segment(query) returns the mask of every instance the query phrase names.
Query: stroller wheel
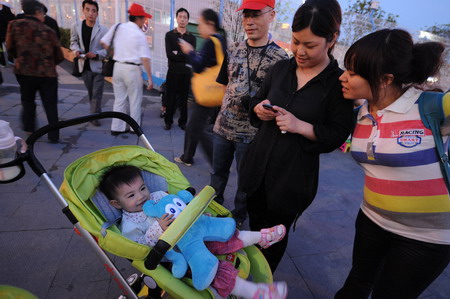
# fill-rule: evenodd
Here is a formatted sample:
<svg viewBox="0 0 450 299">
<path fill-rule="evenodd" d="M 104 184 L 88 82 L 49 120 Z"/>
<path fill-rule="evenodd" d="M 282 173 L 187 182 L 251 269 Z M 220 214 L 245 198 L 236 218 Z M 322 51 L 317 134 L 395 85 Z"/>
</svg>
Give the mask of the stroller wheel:
<svg viewBox="0 0 450 299">
<path fill-rule="evenodd" d="M 136 273 L 135 273 L 131 275 L 126 279 L 128 284 L 131 286 L 140 278 L 138 274 Z"/>
</svg>

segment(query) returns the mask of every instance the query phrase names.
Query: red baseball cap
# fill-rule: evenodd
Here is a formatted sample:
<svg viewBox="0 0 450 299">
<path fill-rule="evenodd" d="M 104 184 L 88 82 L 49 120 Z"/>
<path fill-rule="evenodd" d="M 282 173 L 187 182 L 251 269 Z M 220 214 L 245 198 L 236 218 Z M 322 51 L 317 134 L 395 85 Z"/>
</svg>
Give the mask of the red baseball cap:
<svg viewBox="0 0 450 299">
<path fill-rule="evenodd" d="M 128 11 L 129 15 L 133 16 L 142 17 L 152 18 L 152 15 L 145 12 L 144 7 L 140 5 L 135 3 L 133 3 L 130 7 Z"/>
<path fill-rule="evenodd" d="M 245 9 L 254 10 L 260 10 L 267 6 L 272 7 L 270 8 L 275 8 L 275 0 L 244 0 L 240 8 L 235 11 L 237 11 Z"/>
</svg>

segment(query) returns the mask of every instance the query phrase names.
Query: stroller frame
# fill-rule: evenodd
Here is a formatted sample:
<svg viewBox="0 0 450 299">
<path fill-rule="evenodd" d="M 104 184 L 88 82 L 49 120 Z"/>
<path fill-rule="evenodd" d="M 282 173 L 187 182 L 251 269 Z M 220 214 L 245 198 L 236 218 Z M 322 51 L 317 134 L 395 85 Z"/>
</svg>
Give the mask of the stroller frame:
<svg viewBox="0 0 450 299">
<path fill-rule="evenodd" d="M 94 251 L 100 259 L 103 266 L 117 284 L 125 298 L 139 298 L 137 294 L 141 289 L 140 286 L 132 286 L 122 275 L 103 249 L 99 245 L 94 235 L 84 228 L 69 207 L 69 204 L 55 185 L 50 178 L 45 169 L 36 157 L 34 151 L 34 144 L 41 137 L 49 132 L 99 119 L 110 118 L 118 118 L 126 122 L 134 131 L 138 137 L 139 141 L 143 143 L 146 149 L 155 152 L 153 148 L 140 127 L 135 120 L 126 114 L 115 112 L 101 112 L 103 113 L 94 114 L 59 122 L 54 124 L 45 126 L 34 132 L 26 141 L 28 145 L 28 150 L 24 153 L 17 153 L 17 157 L 12 161 L 4 164 L 0 164 L 0 168 L 15 166 L 21 167 L 21 173 L 15 178 L 4 183 L 9 183 L 17 180 L 24 176 L 25 172 L 24 163 L 28 163 L 33 172 L 44 182 L 55 196 L 63 212 L 74 227 L 76 233 L 86 240 L 88 244 Z M 132 262 L 133 267 L 144 274 L 152 271 L 160 262 L 165 253 L 174 246 L 184 233 L 200 216 L 215 196 L 215 190 L 208 186 L 185 208 L 190 211 L 181 215 L 174 221 L 182 224 L 187 223 L 184 227 L 173 225 L 168 228 L 154 247 L 150 250 L 146 259 Z M 260 273 L 255 275 L 258 280 L 268 282 L 272 281 L 272 277 L 270 269 L 265 259 L 262 263 L 254 264 L 251 268 Z M 263 255 L 256 248 L 245 248 L 244 250 L 253 260 L 258 259 Z"/>
</svg>

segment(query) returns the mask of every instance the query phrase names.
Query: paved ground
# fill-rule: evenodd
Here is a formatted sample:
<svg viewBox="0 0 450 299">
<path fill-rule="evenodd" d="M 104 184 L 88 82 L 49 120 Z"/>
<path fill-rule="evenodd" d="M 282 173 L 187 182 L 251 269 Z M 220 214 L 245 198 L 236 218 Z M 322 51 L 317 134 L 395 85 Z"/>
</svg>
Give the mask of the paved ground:
<svg viewBox="0 0 450 299">
<path fill-rule="evenodd" d="M 68 220 L 61 213 L 57 202 L 46 186 L 28 168 L 26 176 L 17 182 L 0 186 L 0 284 L 14 285 L 26 289 L 42 298 L 117 298 L 120 293 L 118 288 L 95 255 L 80 237 L 74 233 Z M 361 171 L 348 154 L 337 151 L 322 156 L 319 192 L 313 204 L 298 221 L 295 232 L 291 233 L 288 249 L 274 278 L 287 281 L 289 288 L 289 298 L 332 298 L 345 279 L 350 267 L 352 244 L 354 233 L 353 224 L 361 201 L 363 180 Z M 128 134 L 115 137 L 110 135 L 110 121 L 103 121 L 101 128 L 85 124 L 61 130 L 61 144 L 48 144 L 44 138 L 36 144 L 35 152 L 57 186 L 61 185 L 63 172 L 66 166 L 79 157 L 99 149 L 121 144 L 137 144 L 137 137 Z M 170 160 L 181 154 L 184 134 L 176 125 L 171 131 L 163 131 L 163 123 L 159 116 L 160 100 L 156 93 L 146 93 L 143 104 L 143 130 L 156 150 Z M 82 82 L 65 71 L 70 66 L 66 63 L 58 69 L 60 76 L 59 105 L 60 119 L 68 119 L 88 114 L 89 108 L 87 97 Z M 10 68 L 2 68 L 5 82 L 0 88 L 0 118 L 9 122 L 17 136 L 25 137 L 20 127 L 19 118 L 21 109 L 19 88 Z M 180 166 L 181 170 L 198 191 L 209 182 L 210 168 L 199 152 L 192 167 Z M 450 298 L 450 267 L 428 289 L 420 298 Z M 227 189 L 225 206 L 231 208 L 232 197 L 236 184 L 236 173 L 234 167 Z M 112 110 L 113 98 L 111 86 L 107 84 L 104 99 L 104 111 Z M 119 268 L 126 276 L 134 272 L 128 261 L 113 257 Z M 47 124 L 42 106 L 38 100 L 38 121 L 40 125 Z"/>
</svg>

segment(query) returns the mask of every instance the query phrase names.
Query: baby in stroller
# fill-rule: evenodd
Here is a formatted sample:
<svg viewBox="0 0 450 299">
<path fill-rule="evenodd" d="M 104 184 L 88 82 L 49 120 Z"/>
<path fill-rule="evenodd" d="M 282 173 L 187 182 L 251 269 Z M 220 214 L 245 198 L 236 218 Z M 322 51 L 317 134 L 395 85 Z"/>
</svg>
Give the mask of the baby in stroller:
<svg viewBox="0 0 450 299">
<path fill-rule="evenodd" d="M 125 237 L 144 245 L 154 246 L 162 234 L 174 220 L 173 215 L 166 214 L 160 219 L 147 216 L 143 211 L 143 204 L 150 199 L 157 201 L 168 194 L 162 191 L 150 192 L 144 182 L 140 169 L 130 165 L 117 165 L 108 168 L 103 174 L 99 188 L 109 199 L 111 205 L 122 210 L 123 215 L 120 230 Z M 229 261 L 220 261 L 218 270 L 211 286 L 215 289 L 220 296 L 225 297 L 231 294 L 245 298 L 287 298 L 287 286 L 285 282 L 275 282 L 271 284 L 256 283 L 242 279 L 238 276 L 238 272 Z M 273 227 L 256 232 L 250 231 L 237 231 L 233 237 L 226 243 L 218 242 L 207 242 L 208 249 L 215 254 L 227 254 L 248 246 L 256 244 L 264 248 L 280 241 L 287 231 L 283 225 L 278 225 Z"/>
</svg>

